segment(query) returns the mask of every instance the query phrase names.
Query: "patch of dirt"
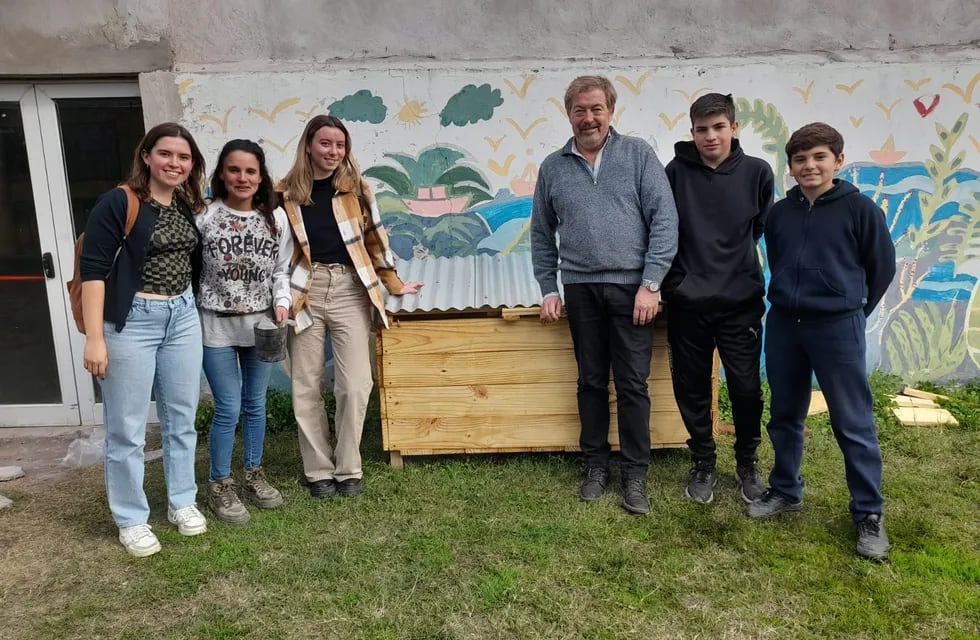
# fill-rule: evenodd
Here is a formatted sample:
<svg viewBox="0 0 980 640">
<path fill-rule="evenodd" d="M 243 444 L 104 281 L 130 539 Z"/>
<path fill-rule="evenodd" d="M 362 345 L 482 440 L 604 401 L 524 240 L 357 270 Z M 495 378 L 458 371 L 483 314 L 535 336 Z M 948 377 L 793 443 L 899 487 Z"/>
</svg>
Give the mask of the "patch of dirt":
<svg viewBox="0 0 980 640">
<path fill-rule="evenodd" d="M 53 434 L 33 435 L 25 433 L 28 429 L 16 429 L 22 433 L 9 438 L 0 428 L 0 466 L 18 466 L 24 469 L 25 477 L 17 480 L 0 483 L 0 493 L 6 487 L 27 481 L 47 481 L 58 477 L 69 470 L 60 464 L 67 452 L 69 445 L 75 438 L 87 436 L 87 430 L 79 429 L 70 430 L 66 429 Z"/>
</svg>

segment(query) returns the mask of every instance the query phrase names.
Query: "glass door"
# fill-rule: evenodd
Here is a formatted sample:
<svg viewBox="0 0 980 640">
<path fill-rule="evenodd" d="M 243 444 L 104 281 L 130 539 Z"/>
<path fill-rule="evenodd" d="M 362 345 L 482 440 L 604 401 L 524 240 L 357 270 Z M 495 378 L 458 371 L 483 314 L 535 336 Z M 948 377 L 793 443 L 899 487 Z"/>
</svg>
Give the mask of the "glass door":
<svg viewBox="0 0 980 640">
<path fill-rule="evenodd" d="M 79 84 L 0 84 L 0 298 L 5 303 L 0 306 L 0 354 L 7 366 L 0 369 L 0 426 L 100 424 L 103 419 L 98 387 L 82 365 L 84 338 L 73 326 L 65 285 L 72 275 L 74 238 L 84 229 L 88 214 L 100 194 L 120 182 L 129 172 L 133 151 L 144 130 L 137 83 Z"/>
</svg>

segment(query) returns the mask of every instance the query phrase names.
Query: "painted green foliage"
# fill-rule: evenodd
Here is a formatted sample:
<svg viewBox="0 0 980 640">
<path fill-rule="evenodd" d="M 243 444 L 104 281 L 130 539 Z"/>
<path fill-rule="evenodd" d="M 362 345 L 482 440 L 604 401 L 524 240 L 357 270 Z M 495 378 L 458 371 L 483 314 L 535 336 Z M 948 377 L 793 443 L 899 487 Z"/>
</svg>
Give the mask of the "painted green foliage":
<svg viewBox="0 0 980 640">
<path fill-rule="evenodd" d="M 420 257 L 454 257 L 476 255 L 479 243 L 491 234 L 488 224 L 478 214 L 471 212 L 449 214 L 434 218 L 424 218 L 400 210 L 383 214 L 383 220 L 390 239 L 392 249 L 403 258 Z"/>
<path fill-rule="evenodd" d="M 447 103 L 440 113 L 440 120 L 442 127 L 451 125 L 462 126 L 491 118 L 496 107 L 502 105 L 504 101 L 500 90 L 492 88 L 488 83 L 478 86 L 469 83 L 447 101 Z"/>
<path fill-rule="evenodd" d="M 775 181 L 774 189 L 776 200 L 785 195 L 785 177 L 787 173 L 787 162 L 785 156 L 785 146 L 788 141 L 790 134 L 788 126 L 776 107 L 771 103 L 764 103 L 760 98 L 751 103 L 743 98 L 738 98 L 736 102 L 737 110 L 737 119 L 743 126 L 749 124 L 763 138 L 763 149 L 772 156 L 774 169 Z"/>
<path fill-rule="evenodd" d="M 387 107 L 381 98 L 372 94 L 370 90 L 362 89 L 329 105 L 328 110 L 330 114 L 342 120 L 351 121 L 364 121 L 374 124 L 383 122 L 387 113 Z"/>
<path fill-rule="evenodd" d="M 969 258 L 970 242 L 980 231 L 980 219 L 977 215 L 977 202 L 980 192 L 975 192 L 973 200 L 960 203 L 958 216 L 934 219 L 938 210 L 946 203 L 955 192 L 958 183 L 954 175 L 962 166 L 966 156 L 965 149 L 954 155 L 953 150 L 965 129 L 969 118 L 968 113 L 963 113 L 949 130 L 936 122 L 936 130 L 941 146 L 930 145 L 930 156 L 924 163 L 928 173 L 934 184 L 933 192 L 919 191 L 922 223 L 918 229 L 910 229 L 908 240 L 912 247 L 932 245 L 932 240 L 947 234 L 958 240 L 953 243 L 944 243 L 939 245 L 938 261 L 951 261 L 958 267 Z"/>
<path fill-rule="evenodd" d="M 889 324 L 884 346 L 892 370 L 911 380 L 938 380 L 946 378 L 957 369 L 967 353 L 967 343 L 957 318 L 957 307 L 951 304 L 944 313 L 940 305 L 932 302 L 917 303 L 911 310 L 900 310 Z"/>
<path fill-rule="evenodd" d="M 437 257 L 448 257 L 473 255 L 479 242 L 490 235 L 490 230 L 485 221 L 477 215 L 471 214 L 463 214 L 455 215 L 451 214 L 439 217 L 435 225 L 425 230 L 423 236 L 430 255 Z"/>
<path fill-rule="evenodd" d="M 977 312 L 977 288 L 973 292 L 971 302 L 964 321 L 957 321 L 957 304 L 952 304 L 944 315 L 934 303 L 912 302 L 912 295 L 930 273 L 929 265 L 951 262 L 958 273 L 974 257 L 972 240 L 980 234 L 980 222 L 976 202 L 980 192 L 975 192 L 972 199 L 958 203 L 958 210 L 951 215 L 946 207 L 941 215 L 939 211 L 956 196 L 958 183 L 956 173 L 964 165 L 965 151 L 953 152 L 970 118 L 964 112 L 949 130 L 939 123 L 935 125 L 939 143 L 930 145 L 930 156 L 923 163 L 933 183 L 932 191 L 918 190 L 921 222 L 908 228 L 897 240 L 896 249 L 901 267 L 896 281 L 897 297 L 890 305 L 888 296 L 880 311 L 887 324 L 883 343 L 892 370 L 920 379 L 938 380 L 953 374 L 969 354 L 975 364 L 980 365 L 980 316 Z"/>
<path fill-rule="evenodd" d="M 389 187 L 393 193 L 402 198 L 414 198 L 421 187 L 432 186 L 446 186 L 449 196 L 470 196 L 469 205 L 492 199 L 492 195 L 488 191 L 490 186 L 486 179 L 474 168 L 463 163 L 465 156 L 462 152 L 446 147 L 438 146 L 425 150 L 416 157 L 400 153 L 385 153 L 384 156 L 397 162 L 399 167 L 381 165 L 373 166 L 363 172 L 365 176 L 380 181 Z"/>
</svg>

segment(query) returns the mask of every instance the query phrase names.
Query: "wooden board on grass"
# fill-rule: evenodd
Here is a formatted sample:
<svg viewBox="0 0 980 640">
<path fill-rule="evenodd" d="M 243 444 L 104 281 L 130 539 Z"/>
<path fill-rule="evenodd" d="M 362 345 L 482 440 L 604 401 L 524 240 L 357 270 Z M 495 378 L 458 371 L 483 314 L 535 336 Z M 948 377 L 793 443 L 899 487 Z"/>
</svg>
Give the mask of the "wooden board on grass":
<svg viewBox="0 0 980 640">
<path fill-rule="evenodd" d="M 938 407 L 899 407 L 892 410 L 898 419 L 906 426 L 957 426 L 958 422 L 948 410 Z"/>
</svg>

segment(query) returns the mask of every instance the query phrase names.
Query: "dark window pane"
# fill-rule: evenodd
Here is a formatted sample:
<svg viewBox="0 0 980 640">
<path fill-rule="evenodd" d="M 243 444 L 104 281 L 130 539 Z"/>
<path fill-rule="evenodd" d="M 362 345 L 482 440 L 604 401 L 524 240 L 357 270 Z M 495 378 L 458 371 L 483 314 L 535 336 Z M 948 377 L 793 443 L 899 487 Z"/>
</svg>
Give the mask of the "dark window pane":
<svg viewBox="0 0 980 640">
<path fill-rule="evenodd" d="M 144 133 L 143 116 L 139 97 L 126 98 L 79 98 L 55 100 L 59 119 L 68 185 L 76 236 L 83 231 L 89 213 L 100 195 L 121 182 L 129 173 L 132 164 L 134 150 Z"/>
<path fill-rule="evenodd" d="M 55 100 L 59 120 L 75 236 L 83 232 L 90 212 L 99 196 L 124 180 L 128 175 L 132 165 L 134 150 L 144 133 L 143 116 L 139 97 L 125 98 L 79 98 Z M 101 388 L 92 377 L 96 402 L 101 402 Z"/>
</svg>

